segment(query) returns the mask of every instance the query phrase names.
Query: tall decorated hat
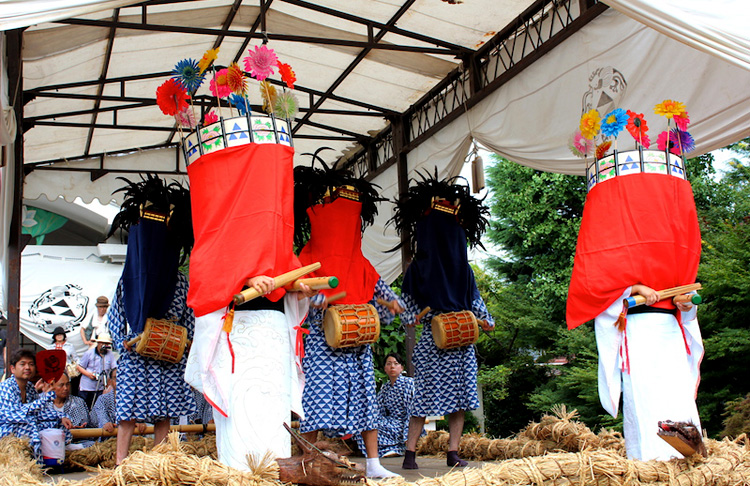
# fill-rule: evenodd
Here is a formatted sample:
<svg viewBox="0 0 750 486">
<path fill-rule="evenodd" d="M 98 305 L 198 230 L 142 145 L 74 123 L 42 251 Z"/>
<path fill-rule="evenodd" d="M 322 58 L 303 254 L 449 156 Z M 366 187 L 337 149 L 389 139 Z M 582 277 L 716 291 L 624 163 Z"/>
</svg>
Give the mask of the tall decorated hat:
<svg viewBox="0 0 750 486">
<path fill-rule="evenodd" d="M 595 108 L 582 114 L 579 126 L 570 139 L 569 147 L 575 155 L 582 158 L 586 167 L 588 193 L 579 234 L 568 296 L 566 318 L 570 329 L 594 318 L 609 307 L 631 285 L 640 283 L 659 290 L 695 282 L 700 255 L 700 234 L 693 194 L 685 172 L 685 154 L 694 149 L 694 140 L 687 130 L 691 120 L 683 102 L 665 100 L 654 107 L 654 113 L 665 118 L 666 126 L 654 140 L 644 114 L 616 107 L 602 116 Z M 673 305 L 668 299 L 654 305 L 668 307 Z"/>
</svg>

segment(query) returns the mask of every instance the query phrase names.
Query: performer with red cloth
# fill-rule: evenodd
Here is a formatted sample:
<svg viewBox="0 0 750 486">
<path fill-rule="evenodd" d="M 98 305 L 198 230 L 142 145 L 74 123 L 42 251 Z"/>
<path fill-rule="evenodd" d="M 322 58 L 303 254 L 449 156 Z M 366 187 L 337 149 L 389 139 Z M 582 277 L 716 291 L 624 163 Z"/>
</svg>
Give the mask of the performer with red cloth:
<svg viewBox="0 0 750 486">
<path fill-rule="evenodd" d="M 594 318 L 599 358 L 599 394 L 602 405 L 613 417 L 617 417 L 621 391 L 623 396 L 624 431 L 628 458 L 644 460 L 667 460 L 680 454 L 657 435 L 659 420 L 691 421 L 700 429 L 700 421 L 695 401 L 699 379 L 699 365 L 703 355 L 703 346 L 695 308 L 689 305 L 673 304 L 671 299 L 658 301 L 656 291 L 695 282 L 700 255 L 700 234 L 691 186 L 685 177 L 683 158 L 663 152 L 636 150 L 614 155 L 618 163 L 616 174 L 602 178 L 597 172 L 585 204 L 567 302 L 567 323 L 570 330 Z M 646 297 L 647 305 L 625 309 L 622 300 L 636 294 Z"/>
<path fill-rule="evenodd" d="M 196 241 L 190 263 L 190 286 L 187 303 L 196 313 L 196 329 L 185 375 L 186 381 L 201 392 L 216 410 L 217 444 L 219 461 L 236 469 L 249 470 L 246 455 L 262 456 L 270 449 L 277 458 L 291 455 L 291 440 L 282 424 L 290 420 L 291 410 L 302 416 L 301 396 L 302 374 L 300 358 L 295 352 L 295 344 L 310 301 L 299 293 L 287 293 L 283 288 L 273 290 L 273 278 L 302 266 L 293 252 L 294 215 L 293 210 L 293 148 L 279 144 L 257 144 L 253 143 L 205 154 L 188 166 Z M 230 310 L 233 295 L 242 290 L 243 286 L 253 287 L 264 295 Z M 305 285 L 303 292 L 312 294 Z"/>
<path fill-rule="evenodd" d="M 393 314 L 403 312 L 403 306 L 397 296 L 383 280 L 361 251 L 361 238 L 363 227 L 371 223 L 377 213 L 378 196 L 372 184 L 345 171 L 296 167 L 295 174 L 296 243 L 300 246 L 308 240 L 298 256 L 304 265 L 319 261 L 323 266 L 314 273 L 318 276 L 337 275 L 342 283 L 335 289 L 322 291 L 321 295 L 313 299 L 313 305 L 307 318 L 310 334 L 306 337 L 304 367 L 306 381 L 302 402 L 305 416 L 300 425 L 300 431 L 307 440 L 314 443 L 319 429 L 329 436 L 340 437 L 361 433 L 365 443 L 367 459 L 366 474 L 372 478 L 397 476 L 380 465 L 378 453 L 377 426 L 378 406 L 376 396 L 372 352 L 369 344 L 350 347 L 334 348 L 328 345 L 322 327 L 328 296 L 345 291 L 346 295 L 335 304 L 373 304 L 377 310 L 382 324 L 392 322 Z M 376 302 L 378 298 L 391 303 L 387 307 Z"/>
</svg>

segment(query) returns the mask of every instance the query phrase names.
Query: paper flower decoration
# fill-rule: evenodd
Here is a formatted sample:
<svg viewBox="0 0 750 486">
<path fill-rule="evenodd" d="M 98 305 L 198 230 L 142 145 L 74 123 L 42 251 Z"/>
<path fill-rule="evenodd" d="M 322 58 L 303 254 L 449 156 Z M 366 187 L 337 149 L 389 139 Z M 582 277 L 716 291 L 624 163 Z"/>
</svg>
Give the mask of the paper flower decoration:
<svg viewBox="0 0 750 486">
<path fill-rule="evenodd" d="M 218 116 L 213 110 L 205 114 L 204 118 L 203 123 L 204 126 L 209 125 L 218 121 Z"/>
<path fill-rule="evenodd" d="M 287 87 L 290 89 L 294 89 L 294 84 L 297 80 L 295 74 L 290 65 L 279 61 L 278 60 L 277 64 L 282 81 L 286 83 Z"/>
<path fill-rule="evenodd" d="M 594 144 L 592 140 L 589 140 L 583 137 L 580 130 L 576 130 L 571 137 L 569 141 L 569 148 L 575 156 L 583 158 L 589 155 L 592 155 L 594 150 Z"/>
<path fill-rule="evenodd" d="M 672 154 L 680 155 L 679 150 L 675 146 L 674 142 L 670 139 L 669 132 L 664 131 L 659 134 L 657 141 L 657 146 L 659 150 L 664 151 L 669 150 Z"/>
<path fill-rule="evenodd" d="M 246 98 L 240 95 L 236 94 L 231 94 L 228 99 L 231 105 L 235 107 L 238 111 L 241 116 L 246 115 L 250 109 L 250 107 Z"/>
<path fill-rule="evenodd" d="M 218 98 L 226 98 L 232 92 L 228 85 L 227 74 L 228 70 L 226 68 L 220 70 L 216 72 L 215 76 L 210 82 L 209 88 L 212 94 Z"/>
<path fill-rule="evenodd" d="M 277 57 L 273 49 L 269 49 L 264 45 L 260 46 L 255 46 L 254 51 L 250 49 L 248 51 L 248 56 L 243 59 L 245 65 L 245 69 L 254 77 L 261 82 L 274 73 L 274 68 L 277 63 Z"/>
<path fill-rule="evenodd" d="M 679 115 L 675 115 L 673 118 L 678 129 L 682 131 L 687 131 L 688 126 L 690 122 L 689 116 L 687 110 Z"/>
<path fill-rule="evenodd" d="M 648 140 L 647 132 L 648 130 L 648 126 L 643 114 L 636 113 L 628 109 L 626 113 L 628 117 L 626 128 L 633 138 L 645 148 L 648 148 L 648 145 L 643 143 L 644 139 Z"/>
<path fill-rule="evenodd" d="M 602 135 L 609 137 L 617 137 L 620 132 L 624 129 L 628 121 L 628 116 L 625 110 L 617 108 L 606 115 L 602 121 L 601 126 Z"/>
<path fill-rule="evenodd" d="M 274 103 L 274 115 L 279 118 L 288 119 L 294 119 L 298 112 L 299 108 L 299 104 L 295 95 L 290 92 L 283 92 L 278 94 Z"/>
<path fill-rule="evenodd" d="M 664 100 L 662 103 L 658 104 L 654 107 L 654 112 L 655 114 L 667 117 L 669 119 L 673 118 L 674 116 L 678 116 L 685 112 L 685 106 L 683 103 L 671 100 Z"/>
<path fill-rule="evenodd" d="M 189 97 L 187 92 L 181 84 L 173 78 L 166 80 L 156 91 L 156 98 L 157 104 L 163 113 L 169 116 L 173 116 L 188 106 L 187 100 Z"/>
<path fill-rule="evenodd" d="M 247 90 L 247 81 L 243 72 L 237 63 L 232 63 L 227 69 L 227 84 L 231 91 L 239 95 L 243 95 Z"/>
<path fill-rule="evenodd" d="M 188 92 L 195 92 L 201 85 L 204 79 L 199 69 L 198 62 L 193 59 L 188 58 L 180 61 L 176 64 L 172 72 L 173 76 L 173 79 L 177 80 Z"/>
<path fill-rule="evenodd" d="M 215 61 L 218 55 L 219 49 L 218 47 L 216 48 L 207 50 L 204 54 L 200 61 L 198 63 L 199 71 L 202 75 L 214 60 Z"/>
<path fill-rule="evenodd" d="M 596 136 L 600 129 L 600 123 L 601 119 L 599 113 L 593 109 L 583 115 L 582 116 L 580 122 L 580 131 L 584 138 L 591 140 Z"/>
<path fill-rule="evenodd" d="M 604 157 L 609 149 L 611 148 L 612 144 L 612 142 L 608 140 L 600 144 L 596 147 L 595 156 L 598 160 Z"/>
<path fill-rule="evenodd" d="M 196 127 L 196 119 L 194 113 L 188 106 L 175 115 L 178 124 L 182 127 L 191 129 Z"/>
<path fill-rule="evenodd" d="M 677 155 L 680 155 L 689 152 L 693 151 L 695 148 L 695 143 L 693 138 L 691 134 L 686 131 L 683 131 L 675 128 L 670 131 L 669 139 L 672 143 L 677 151 Z"/>
<path fill-rule="evenodd" d="M 263 100 L 262 109 L 269 114 L 273 112 L 273 108 L 277 96 L 277 92 L 274 86 L 267 81 L 262 81 L 260 84 L 260 92 Z"/>
</svg>

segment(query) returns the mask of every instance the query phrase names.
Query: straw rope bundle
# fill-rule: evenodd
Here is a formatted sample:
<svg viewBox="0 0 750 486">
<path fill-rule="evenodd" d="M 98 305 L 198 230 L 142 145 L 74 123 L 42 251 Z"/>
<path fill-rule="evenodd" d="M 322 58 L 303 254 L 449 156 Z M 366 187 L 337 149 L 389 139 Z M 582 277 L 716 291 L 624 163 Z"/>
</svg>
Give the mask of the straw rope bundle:
<svg viewBox="0 0 750 486">
<path fill-rule="evenodd" d="M 280 486 L 278 479 L 278 466 L 270 456 L 249 460 L 251 472 L 243 472 L 224 465 L 208 457 L 201 458 L 186 453 L 177 433 L 171 433 L 167 442 L 157 445 L 151 452 L 135 451 L 116 469 L 108 470 L 100 469 L 99 474 L 80 483 L 68 482 L 58 484 L 62 486 L 117 486 L 136 485 L 147 486 L 185 484 L 195 484 L 205 486 Z"/>
<path fill-rule="evenodd" d="M 597 437 L 585 424 L 574 420 L 578 415 L 577 411 L 568 412 L 564 405 L 553 408 L 554 415 L 544 415 L 539 423 L 531 423 L 514 437 L 506 439 L 493 439 L 477 434 L 469 434 L 462 437 L 459 446 L 459 454 L 464 458 L 482 461 L 531 457 L 542 455 L 548 452 L 577 452 L 598 449 L 614 450 L 624 457 L 625 453 L 624 442 L 621 433 L 603 430 Z M 418 443 L 418 451 L 419 455 L 444 455 L 447 451 L 449 434 L 444 431 L 432 431 Z"/>
<path fill-rule="evenodd" d="M 116 458 L 116 436 L 102 442 L 98 442 L 91 446 L 80 450 L 66 451 L 65 466 L 92 467 L 100 466 L 106 468 L 111 468 L 115 466 Z M 140 436 L 134 436 L 131 442 L 129 450 L 130 452 L 150 450 L 153 445 L 153 440 Z"/>
<path fill-rule="evenodd" d="M 33 458 L 31 452 L 28 440 L 12 436 L 7 436 L 0 439 L 0 471 L 2 471 L 2 475 L 0 475 L 0 486 L 24 486 L 31 485 L 35 486 L 39 485 L 42 481 L 43 476 L 40 467 Z"/>
</svg>

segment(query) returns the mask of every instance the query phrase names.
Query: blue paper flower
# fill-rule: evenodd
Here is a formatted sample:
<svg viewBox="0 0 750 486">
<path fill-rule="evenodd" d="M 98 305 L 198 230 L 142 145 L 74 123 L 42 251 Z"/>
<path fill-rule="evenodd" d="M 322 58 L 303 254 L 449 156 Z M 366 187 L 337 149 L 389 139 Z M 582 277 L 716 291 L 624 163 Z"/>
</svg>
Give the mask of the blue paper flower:
<svg viewBox="0 0 750 486">
<path fill-rule="evenodd" d="M 246 98 L 235 94 L 231 94 L 228 98 L 229 103 L 236 108 L 241 116 L 246 115 L 251 108 Z"/>
<path fill-rule="evenodd" d="M 669 136 L 669 140 L 673 143 L 674 147 L 681 151 L 683 154 L 689 152 L 693 151 L 695 148 L 695 144 L 694 139 L 689 132 L 680 130 L 674 127 L 670 132 Z"/>
<path fill-rule="evenodd" d="M 602 134 L 607 137 L 616 137 L 625 127 L 629 118 L 625 110 L 620 108 L 617 108 L 609 113 L 602 119 L 601 128 Z"/>
<path fill-rule="evenodd" d="M 176 64 L 172 72 L 173 78 L 177 81 L 190 93 L 195 92 L 200 86 L 204 80 L 204 76 L 201 74 L 198 63 L 196 60 L 188 58 L 180 61 Z"/>
</svg>

